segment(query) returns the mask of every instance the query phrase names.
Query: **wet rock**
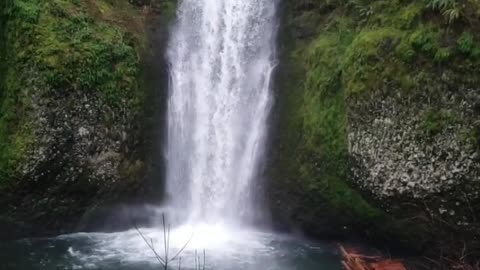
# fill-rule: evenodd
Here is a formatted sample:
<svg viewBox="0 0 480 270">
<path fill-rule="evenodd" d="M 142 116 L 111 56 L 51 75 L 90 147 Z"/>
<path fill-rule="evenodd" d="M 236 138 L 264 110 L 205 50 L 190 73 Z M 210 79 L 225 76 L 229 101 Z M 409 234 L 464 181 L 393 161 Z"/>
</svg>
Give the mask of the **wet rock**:
<svg viewBox="0 0 480 270">
<path fill-rule="evenodd" d="M 384 205 L 385 211 L 396 217 L 416 217 L 425 215 L 429 217 L 427 222 L 432 235 L 428 236 L 435 242 L 450 241 L 439 245 L 455 246 L 448 238 L 454 229 L 458 238 L 463 237 L 471 245 L 475 245 L 474 235 L 480 233 L 480 226 L 474 213 L 479 212 L 480 172 L 479 152 L 474 140 L 464 134 L 471 134 L 480 118 L 480 114 L 475 112 L 474 100 L 480 100 L 480 92 L 476 89 L 458 89 L 434 97 L 419 93 L 412 94 L 409 102 L 404 98 L 378 92 L 349 105 L 349 152 L 357 166 L 353 167 L 353 183 Z M 441 123 L 434 124 L 440 127 L 432 133 L 425 122 L 430 120 L 424 115 L 442 114 L 451 115 L 455 120 L 447 118 Z M 417 235 L 427 236 L 429 232 L 424 232 Z M 355 121 L 360 118 L 364 121 Z"/>
<path fill-rule="evenodd" d="M 476 160 L 478 153 L 471 143 L 462 139 L 462 135 L 460 131 L 472 129 L 479 116 L 472 111 L 471 100 L 477 100 L 471 96 L 479 96 L 476 91 L 471 89 L 459 94 L 452 93 L 448 99 L 439 98 L 435 106 L 441 108 L 450 114 L 463 115 L 465 119 L 447 124 L 439 133 L 432 136 L 427 135 L 423 129 L 425 119 L 421 116 L 433 105 L 426 103 L 427 97 L 418 96 L 416 104 L 404 104 L 404 100 L 393 97 L 370 97 L 382 99 L 383 103 L 373 103 L 368 101 L 355 103 L 350 110 L 352 120 L 361 115 L 362 119 L 372 119 L 372 125 L 361 125 L 369 121 L 362 122 L 351 120 L 349 128 L 349 152 L 362 164 L 353 170 L 366 170 L 366 177 L 355 179 L 358 183 L 369 191 L 381 197 L 393 196 L 395 192 L 385 193 L 385 190 L 398 191 L 409 197 L 427 197 L 437 192 L 447 191 L 454 186 L 462 186 L 464 182 L 475 178 L 480 173 L 480 165 Z M 375 114 L 370 113 L 372 104 L 379 107 L 374 108 Z M 365 175 L 365 172 L 354 172 L 355 175 Z"/>
</svg>

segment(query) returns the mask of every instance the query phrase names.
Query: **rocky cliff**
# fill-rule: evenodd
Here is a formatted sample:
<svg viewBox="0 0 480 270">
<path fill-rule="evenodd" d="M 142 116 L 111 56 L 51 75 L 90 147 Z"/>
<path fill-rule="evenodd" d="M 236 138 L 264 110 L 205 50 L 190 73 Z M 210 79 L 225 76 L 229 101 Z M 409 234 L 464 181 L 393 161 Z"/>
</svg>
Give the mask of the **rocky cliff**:
<svg viewBox="0 0 480 270">
<path fill-rule="evenodd" d="M 479 257 L 480 169 L 480 22 L 479 3 L 469 0 L 325 0 L 284 0 L 280 41 L 281 60 L 278 76 L 269 171 L 268 195 L 275 220 L 289 223 L 315 235 L 333 237 L 361 235 L 376 241 L 386 241 L 437 254 L 440 249 L 459 257 L 468 253 L 472 258 Z M 141 189 L 149 172 L 148 149 L 153 149 L 151 137 L 158 138 L 162 133 L 152 122 L 152 115 L 162 115 L 149 106 L 166 100 L 158 90 L 164 77 L 145 72 L 152 66 L 144 59 L 151 59 L 163 66 L 162 53 L 152 54 L 152 42 L 162 43 L 162 37 L 150 37 L 148 16 L 153 13 L 165 18 L 172 15 L 174 0 L 84 0 L 7 0 L 0 3 L 0 225 L 2 232 L 47 232 L 71 231 L 86 214 L 103 205 L 121 198 L 129 198 Z M 154 128 L 157 135 L 147 135 Z"/>
<path fill-rule="evenodd" d="M 146 26 L 148 15 L 154 13 L 169 16 L 174 7 L 172 1 L 129 1 L 19 0 L 8 0 L 1 3 L 0 23 L 1 28 L 0 132 L 0 223 L 20 233 L 33 231 L 43 233 L 73 230 L 86 213 L 108 202 L 132 196 L 142 185 L 146 169 L 146 123 L 144 115 L 150 90 L 146 81 L 144 56 L 151 54 L 149 36 Z"/>
<path fill-rule="evenodd" d="M 479 251 L 480 173 L 479 145 L 480 141 L 480 91 L 479 86 L 480 56 L 479 5 L 474 1 L 307 1 L 285 1 L 281 44 L 283 53 L 278 82 L 277 109 L 275 117 L 276 127 L 273 138 L 269 185 L 271 206 L 277 219 L 292 222 L 312 234 L 341 236 L 359 234 L 377 241 L 388 241 L 431 253 L 445 250 L 460 257 L 463 247 L 475 254 Z"/>
</svg>

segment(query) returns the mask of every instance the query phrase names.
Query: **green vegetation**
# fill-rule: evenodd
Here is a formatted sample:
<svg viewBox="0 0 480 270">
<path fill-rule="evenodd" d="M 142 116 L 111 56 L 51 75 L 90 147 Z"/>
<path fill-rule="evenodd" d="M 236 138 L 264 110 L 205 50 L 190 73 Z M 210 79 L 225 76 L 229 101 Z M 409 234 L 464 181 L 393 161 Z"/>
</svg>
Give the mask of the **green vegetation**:
<svg viewBox="0 0 480 270">
<path fill-rule="evenodd" d="M 462 0 L 350 0 L 344 1 L 336 0 L 322 1 L 306 0 L 302 1 L 291 1 L 287 4 L 286 27 L 283 40 L 289 47 L 283 61 L 286 69 L 291 69 L 287 81 L 280 79 L 283 92 L 280 102 L 282 117 L 282 134 L 277 135 L 282 148 L 275 172 L 277 181 L 284 181 L 286 186 L 301 186 L 306 197 L 298 198 L 301 211 L 307 212 L 326 204 L 344 215 L 349 216 L 364 224 L 372 224 L 387 217 L 382 210 L 374 206 L 379 204 L 367 194 L 360 194 L 350 180 L 352 176 L 349 170 L 353 165 L 348 153 L 348 121 L 353 120 L 359 123 L 363 120 L 348 112 L 357 100 L 371 100 L 374 91 L 382 91 L 390 94 L 394 92 L 436 98 L 445 86 L 445 82 L 467 88 L 478 88 L 480 68 L 480 33 L 471 30 L 480 25 L 478 17 L 479 5 L 476 1 Z M 456 119 L 450 112 L 440 109 L 431 109 L 423 115 L 424 124 L 420 126 L 421 132 L 432 136 L 440 132 Z M 405 237 L 412 237 L 418 228 L 410 224 L 411 232 L 405 229 Z M 314 214 L 306 214 L 311 220 L 316 218 Z"/>
<path fill-rule="evenodd" d="M 316 40 L 304 51 L 296 56 L 298 61 L 302 62 L 306 71 L 306 78 L 302 85 L 304 95 L 298 114 L 303 124 L 301 139 L 302 151 L 300 169 L 300 177 L 305 181 L 310 192 L 319 192 L 335 207 L 339 209 L 351 208 L 353 213 L 366 219 L 378 217 L 380 213 L 371 207 L 355 192 L 346 184 L 345 179 L 349 179 L 347 137 L 346 131 L 347 119 L 346 106 L 344 96 L 344 88 L 342 82 L 342 65 L 340 55 L 344 54 L 353 37 L 351 32 L 344 32 L 338 35 L 327 34 Z M 315 166 L 307 160 L 315 160 Z"/>
<path fill-rule="evenodd" d="M 479 23 L 475 22 L 476 18 L 480 13 L 480 2 L 477 0 L 427 0 L 427 8 L 441 13 L 445 20 L 450 24 L 455 23 L 459 21 L 465 21 L 471 23 Z"/>
<path fill-rule="evenodd" d="M 2 57 L 2 68 L 0 86 L 0 160 L 0 188 L 4 187 L 3 182 L 7 180 L 11 180 L 9 176 L 12 176 L 18 161 L 22 159 L 31 140 L 31 132 L 27 123 L 22 121 L 18 121 L 23 108 L 17 105 L 21 100 L 21 90 L 20 76 L 22 75 L 17 68 L 12 67 L 13 64 L 12 55 L 15 45 L 19 47 L 23 45 L 23 40 L 19 40 L 16 44 L 11 44 L 9 39 L 12 34 L 9 29 L 19 26 L 10 21 L 13 15 L 12 6 L 14 3 L 10 1 L 3 2 L 2 13 L 2 49 L 1 53 Z M 23 11 L 29 15 L 29 19 L 24 13 L 23 19 L 27 22 L 35 15 L 35 10 L 32 10 L 30 6 L 25 6 Z"/>
<path fill-rule="evenodd" d="M 450 111 L 442 109 L 438 110 L 430 109 L 425 112 L 423 118 L 423 125 L 422 129 L 425 131 L 428 136 L 434 136 L 442 131 L 451 124 L 455 122 L 455 118 Z"/>
<path fill-rule="evenodd" d="M 30 147 L 36 141 L 32 130 L 33 114 L 31 100 L 34 94 L 45 96 L 67 96 L 72 92 L 95 93 L 109 106 L 114 109 L 129 106 L 140 109 L 143 101 L 143 92 L 139 89 L 140 57 L 145 47 L 145 38 L 142 15 L 140 10 L 130 5 L 127 1 L 59 0 L 2 0 L 0 18 L 1 31 L 0 52 L 1 60 L 0 75 L 0 188 L 8 181 L 15 180 L 15 172 L 20 161 L 25 158 Z"/>
<path fill-rule="evenodd" d="M 165 16 L 165 15 L 171 19 L 171 17 L 175 14 L 177 5 L 177 0 L 127 0 L 132 4 L 141 7 L 147 7 L 155 10 Z M 116 1 L 116 0 L 109 0 L 108 2 L 113 5 Z"/>
<path fill-rule="evenodd" d="M 444 17 L 448 22 L 448 23 L 452 23 L 460 18 L 463 11 L 462 7 L 462 3 L 459 2 L 461 1 L 451 0 L 429 0 L 427 6 L 428 7 L 434 10 L 437 10 L 441 12 Z"/>
</svg>

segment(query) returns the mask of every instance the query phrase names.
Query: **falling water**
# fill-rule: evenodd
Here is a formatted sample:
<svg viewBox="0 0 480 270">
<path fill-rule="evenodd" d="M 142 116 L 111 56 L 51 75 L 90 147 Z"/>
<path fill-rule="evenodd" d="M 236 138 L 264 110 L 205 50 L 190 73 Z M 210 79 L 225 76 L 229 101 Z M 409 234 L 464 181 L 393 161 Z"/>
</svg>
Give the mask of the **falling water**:
<svg viewBox="0 0 480 270">
<path fill-rule="evenodd" d="M 206 269 L 238 270 L 277 269 L 326 270 L 341 269 L 340 260 L 331 246 L 301 240 L 288 236 L 253 230 L 241 223 L 254 212 L 252 191 L 261 160 L 265 139 L 267 117 L 271 106 L 270 79 L 275 63 L 274 43 L 276 28 L 275 16 L 276 0 L 183 0 L 179 5 L 177 26 L 173 31 L 168 51 L 171 75 L 170 97 L 168 107 L 168 151 L 167 190 L 170 194 L 170 208 L 174 211 L 173 219 L 182 219 L 187 224 L 179 224 L 166 236 L 160 227 L 142 228 L 145 239 L 155 246 L 161 257 L 166 257 L 167 252 L 162 251 L 163 240 L 168 239 L 168 249 L 174 254 L 180 251 L 182 256 L 172 264 L 182 269 L 197 269 L 197 250 L 206 252 Z M 0 254 L 5 255 L 0 264 L 17 269 L 91 269 L 95 270 L 160 269 L 159 261 L 135 228 L 124 232 L 112 233 L 83 233 L 67 235 L 49 239 L 29 239 L 12 243 L 0 243 Z"/>
<path fill-rule="evenodd" d="M 173 31 L 168 50 L 171 81 L 168 109 L 167 176 L 167 190 L 171 198 L 171 204 L 176 212 L 181 212 L 191 221 L 214 222 L 244 219 L 254 213 L 252 194 L 253 184 L 257 176 L 265 141 L 267 119 L 272 101 L 270 90 L 270 83 L 272 71 L 275 65 L 276 0 L 182 0 L 178 10 L 178 21 Z"/>
</svg>

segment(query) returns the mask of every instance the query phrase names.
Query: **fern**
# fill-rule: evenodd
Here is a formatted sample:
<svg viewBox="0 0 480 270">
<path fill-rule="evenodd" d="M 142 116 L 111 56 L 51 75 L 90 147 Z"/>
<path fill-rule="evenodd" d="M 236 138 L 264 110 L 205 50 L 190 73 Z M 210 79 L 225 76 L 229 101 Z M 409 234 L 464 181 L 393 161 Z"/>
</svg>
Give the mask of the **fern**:
<svg viewBox="0 0 480 270">
<path fill-rule="evenodd" d="M 429 0 L 427 6 L 429 8 L 433 10 L 437 10 L 441 12 L 443 16 L 447 21 L 450 24 L 459 19 L 462 15 L 463 9 L 463 5 L 462 5 L 457 1 L 459 0 Z"/>
<path fill-rule="evenodd" d="M 428 2 L 427 6 L 428 7 L 435 10 L 443 10 L 451 8 L 456 2 L 455 0 L 429 0 L 429 4 Z"/>
<path fill-rule="evenodd" d="M 371 17 L 374 15 L 374 11 L 372 6 L 368 4 L 362 3 L 362 1 L 358 0 L 349 0 L 346 2 L 346 6 L 358 14 L 360 19 L 360 24 L 366 23 L 369 19 Z"/>
</svg>

